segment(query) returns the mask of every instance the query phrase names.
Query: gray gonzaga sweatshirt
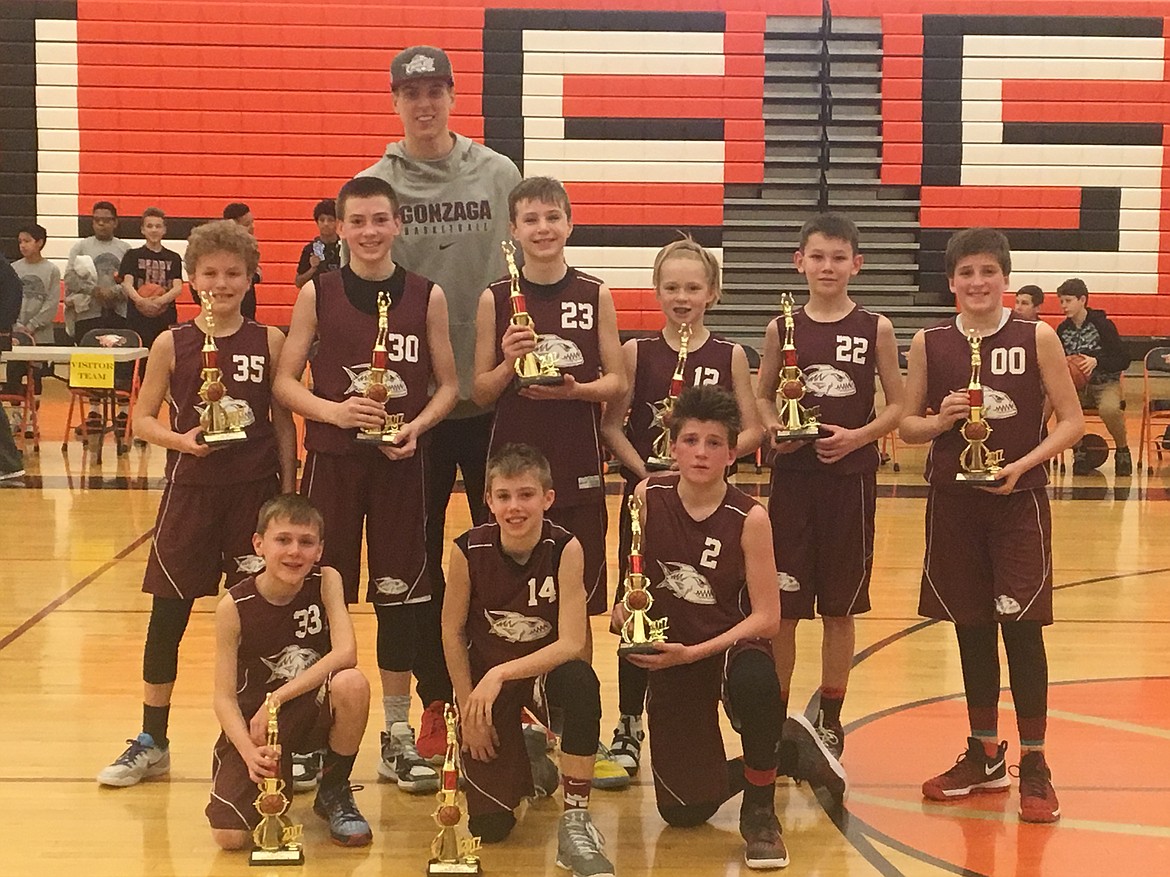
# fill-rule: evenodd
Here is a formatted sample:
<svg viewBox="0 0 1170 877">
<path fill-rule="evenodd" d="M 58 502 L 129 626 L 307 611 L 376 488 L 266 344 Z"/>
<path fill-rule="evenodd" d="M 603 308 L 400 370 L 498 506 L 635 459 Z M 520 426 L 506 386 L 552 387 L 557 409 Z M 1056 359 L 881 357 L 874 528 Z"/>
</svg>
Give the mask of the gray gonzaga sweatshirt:
<svg viewBox="0 0 1170 877">
<path fill-rule="evenodd" d="M 470 401 L 474 370 L 475 324 L 479 295 L 493 282 L 506 274 L 506 265 L 499 245 L 510 238 L 507 197 L 522 177 L 511 159 L 456 133 L 453 150 L 441 160 L 425 161 L 408 157 L 401 142 L 390 143 L 383 158 L 357 176 L 378 176 L 390 183 L 399 199 L 403 230 L 394 243 L 392 255 L 396 263 L 441 285 L 446 295 L 449 312 L 450 334 L 459 376 L 461 400 L 450 416 L 457 419 L 484 413 Z"/>
</svg>

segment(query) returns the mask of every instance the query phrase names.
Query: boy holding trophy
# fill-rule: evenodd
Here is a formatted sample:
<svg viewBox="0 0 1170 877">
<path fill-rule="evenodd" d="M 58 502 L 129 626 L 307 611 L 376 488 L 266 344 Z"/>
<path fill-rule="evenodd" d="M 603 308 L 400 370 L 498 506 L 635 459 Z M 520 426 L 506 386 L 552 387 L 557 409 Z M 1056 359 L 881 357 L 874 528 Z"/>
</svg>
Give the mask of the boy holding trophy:
<svg viewBox="0 0 1170 877">
<path fill-rule="evenodd" d="M 271 386 L 284 339 L 282 332 L 242 317 L 240 306 L 259 258 L 257 243 L 247 231 L 231 222 L 215 221 L 198 227 L 191 233 L 185 259 L 192 288 L 202 295 L 203 311 L 196 319 L 162 332 L 152 346 L 135 412 L 134 434 L 167 450 L 166 478 L 142 589 L 153 597 L 143 657 L 144 698 L 142 731 L 120 757 L 97 776 L 102 786 L 126 786 L 170 772 L 168 731 L 170 700 L 177 673 L 178 650 L 195 598 L 216 595 L 222 575 L 230 587 L 263 567 L 253 550 L 251 538 L 259 508 L 278 491 L 295 488 L 295 430 L 290 414 L 272 398 Z M 170 406 L 170 426 L 162 424 L 157 415 L 165 398 Z"/>
<path fill-rule="evenodd" d="M 356 643 L 338 572 L 318 565 L 323 550 L 323 522 L 320 513 L 303 497 L 288 493 L 270 501 L 260 510 L 253 540 L 255 553 L 265 561 L 264 570 L 233 587 L 216 608 L 215 712 L 223 729 L 213 753 L 211 797 L 206 812 L 215 842 L 225 850 L 245 849 L 258 842 L 252 864 L 280 864 L 282 852 L 299 840 L 297 826 L 288 825 L 286 790 L 292 785 L 292 753 L 327 746 L 314 811 L 329 823 L 332 840 L 342 846 L 366 846 L 373 839 L 370 827 L 355 804 L 349 779 L 367 721 L 370 693 L 368 681 L 356 667 Z M 283 827 L 285 831 L 255 831 L 263 821 L 265 829 Z"/>
<path fill-rule="evenodd" d="M 770 526 L 766 510 L 723 478 L 726 467 L 733 463 L 740 418 L 735 398 L 721 387 L 701 386 L 684 389 L 675 404 L 670 428 L 677 473 L 653 475 L 634 491 L 641 505 L 644 567 L 654 599 L 651 617 L 668 619 L 665 642 L 653 643 L 654 653 L 633 653 L 624 658 L 649 671 L 647 714 L 657 807 L 664 820 L 677 827 L 694 827 L 708 820 L 729 797 L 743 791 L 740 822 L 746 864 L 753 869 L 784 868 L 789 862 L 774 804 L 777 749 L 781 728 L 780 690 L 769 641 L 778 629 L 780 612 Z M 721 700 L 743 743 L 743 758 L 726 762 L 718 714 Z"/>
<path fill-rule="evenodd" d="M 781 629 L 773 644 L 785 715 L 796 658 L 796 631 L 799 620 L 821 616 L 823 627 L 818 717 L 814 726 L 799 713 L 787 724 L 816 743 L 842 781 L 830 789 L 837 798 L 844 792 L 844 772 L 839 763 L 845 741 L 840 716 L 854 652 L 854 615 L 870 610 L 869 583 L 872 570 L 878 453 L 876 441 L 896 427 L 901 411 L 902 382 L 893 327 L 889 320 L 857 305 L 849 296 L 848 283 L 862 268 L 857 227 L 846 216 L 831 213 L 818 215 L 804 224 L 794 262 L 810 288 L 808 302 L 797 311 L 790 308 L 767 326 L 757 390 L 758 405 L 774 454 L 768 510 L 772 523 L 782 609 Z M 812 439 L 787 440 L 787 432 L 801 433 L 800 424 L 783 423 L 777 412 L 778 386 L 787 412 L 800 407 L 799 395 L 815 401 L 816 413 Z M 880 414 L 875 412 L 875 376 L 880 379 L 886 403 Z"/>
<path fill-rule="evenodd" d="M 971 794 L 1009 791 L 1005 741 L 999 741 L 997 724 L 1000 681 L 998 638 L 1002 631 L 1020 738 L 1020 819 L 1026 822 L 1054 822 L 1061 814 L 1044 753 L 1047 707 L 1047 667 L 1042 628 L 1052 622 L 1051 524 L 1045 462 L 1077 442 L 1084 431 L 1083 417 L 1058 336 L 1043 322 L 1021 319 L 1002 304 L 1012 263 L 1009 244 L 1002 232 L 976 227 L 953 234 L 945 252 L 946 271 L 960 314 L 943 324 L 916 333 L 910 350 L 906 410 L 899 432 L 907 443 L 932 442 L 925 473 L 930 486 L 926 512 L 926 549 L 918 612 L 955 624 L 970 726 L 967 750 L 950 769 L 922 784 L 924 798 L 939 801 L 961 800 Z M 1045 433 L 1045 399 L 1056 415 L 1055 424 Z"/>
<path fill-rule="evenodd" d="M 487 501 L 493 520 L 459 535 L 450 554 L 442 622 L 444 647 L 461 719 L 470 832 L 490 844 L 504 840 L 517 822 L 513 812 L 525 796 L 555 792 L 558 771 L 547 756 L 543 729 L 521 729 L 521 708 L 560 708 L 564 715 L 561 763 L 564 810 L 559 827 L 557 864 L 580 877 L 613 875 L 613 867 L 604 856 L 603 839 L 592 824 L 588 804 L 600 733 L 601 704 L 598 678 L 587 660 L 587 626 L 583 550 L 573 535 L 546 517 L 555 497 L 549 463 L 537 448 L 509 443 L 491 455 L 487 467 Z"/>
<path fill-rule="evenodd" d="M 292 316 L 289 338 L 278 372 L 276 392 L 290 408 L 306 417 L 306 461 L 300 489 L 321 511 L 330 533 L 322 561 L 340 571 L 347 602 L 357 602 L 363 526 L 366 531 L 368 578 L 365 598 L 374 605 L 378 625 L 377 648 L 386 725 L 379 774 L 408 792 L 436 792 L 438 773 L 418 756 L 408 718 L 412 669 L 424 704 L 443 700 L 446 683 L 437 613 L 426 613 L 422 605 L 431 599 L 431 576 L 425 552 L 424 472 L 425 433 L 444 418 L 457 401 L 458 389 L 443 290 L 422 276 L 408 272 L 391 259 L 391 246 L 400 229 L 397 201 L 389 183 L 377 177 L 359 177 L 344 184 L 336 200 L 341 235 L 350 249 L 349 265 L 321 275 L 301 288 Z M 315 339 L 320 343 L 312 361 L 313 390 L 300 380 Z"/>
</svg>

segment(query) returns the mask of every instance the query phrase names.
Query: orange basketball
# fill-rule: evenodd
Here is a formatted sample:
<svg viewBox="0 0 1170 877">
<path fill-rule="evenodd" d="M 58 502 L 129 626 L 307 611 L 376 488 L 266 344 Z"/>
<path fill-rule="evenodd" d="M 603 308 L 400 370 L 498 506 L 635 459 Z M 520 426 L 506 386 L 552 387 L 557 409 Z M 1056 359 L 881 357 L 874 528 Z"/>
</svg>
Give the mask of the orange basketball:
<svg viewBox="0 0 1170 877">
<path fill-rule="evenodd" d="M 626 599 L 629 609 L 636 611 L 646 609 L 649 602 L 645 590 L 632 590 L 628 592 Z"/>
<path fill-rule="evenodd" d="M 451 805 L 445 805 L 439 809 L 437 816 L 438 823 L 445 827 L 451 827 L 459 824 L 461 817 L 461 811 L 459 807 Z"/>
<path fill-rule="evenodd" d="M 144 298 L 152 298 L 161 295 L 165 292 L 164 288 L 160 285 L 155 283 L 146 283 L 137 289 L 137 293 Z"/>
<path fill-rule="evenodd" d="M 1084 359 L 1083 354 L 1074 354 L 1066 357 L 1067 366 L 1075 388 L 1079 391 L 1087 385 L 1089 378 L 1081 369 L 1080 364 Z"/>
<path fill-rule="evenodd" d="M 276 816 L 281 814 L 287 805 L 285 799 L 280 794 L 266 794 L 261 799 L 258 806 L 259 811 L 264 815 L 271 816 Z"/>
<path fill-rule="evenodd" d="M 780 390 L 781 394 L 785 399 L 794 400 L 798 400 L 803 397 L 805 391 L 803 383 L 798 380 L 787 380 L 781 385 Z"/>
</svg>

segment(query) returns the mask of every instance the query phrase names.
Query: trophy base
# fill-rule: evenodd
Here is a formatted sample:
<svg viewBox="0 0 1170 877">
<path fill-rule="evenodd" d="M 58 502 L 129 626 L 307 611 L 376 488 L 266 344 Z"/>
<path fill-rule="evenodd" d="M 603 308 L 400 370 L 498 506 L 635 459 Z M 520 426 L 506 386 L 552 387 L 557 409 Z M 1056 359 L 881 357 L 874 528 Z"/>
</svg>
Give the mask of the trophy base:
<svg viewBox="0 0 1170 877">
<path fill-rule="evenodd" d="M 295 866 L 303 865 L 305 861 L 303 849 L 299 846 L 282 847 L 275 850 L 255 849 L 251 851 L 248 863 L 252 866 L 280 866 L 284 865 Z"/>
<path fill-rule="evenodd" d="M 653 642 L 647 642 L 645 643 L 623 643 L 619 644 L 617 651 L 619 658 L 627 655 L 650 654 L 656 654 L 660 651 Z"/>
<path fill-rule="evenodd" d="M 556 373 L 558 374 L 545 374 L 526 376 L 518 376 L 517 379 L 520 387 L 524 388 L 532 386 L 557 386 L 564 383 L 564 374 Z"/>
<path fill-rule="evenodd" d="M 483 871 L 480 861 L 477 857 L 469 857 L 452 862 L 449 862 L 433 859 L 427 864 L 427 875 L 482 875 Z"/>
<path fill-rule="evenodd" d="M 955 479 L 956 483 L 963 483 L 980 486 L 1003 484 L 1003 480 L 998 471 L 978 472 L 960 472 L 956 474 Z"/>
<path fill-rule="evenodd" d="M 399 441 L 399 434 L 387 432 L 369 433 L 358 431 L 355 436 L 354 442 L 361 444 L 376 445 L 382 446 L 387 445 L 396 445 Z"/>
<path fill-rule="evenodd" d="M 818 424 L 813 424 L 796 430 L 784 429 L 777 429 L 772 432 L 772 439 L 777 443 L 792 441 L 807 441 L 830 436 L 832 433 L 824 429 Z"/>
<path fill-rule="evenodd" d="M 674 460 L 670 458 L 655 457 L 651 457 L 647 459 L 645 466 L 648 471 L 670 471 L 674 466 Z"/>
<path fill-rule="evenodd" d="M 234 431 L 218 433 L 200 433 L 196 438 L 196 443 L 212 447 L 216 447 L 230 444 L 236 442 L 247 440 L 247 434 L 242 431 Z"/>
</svg>

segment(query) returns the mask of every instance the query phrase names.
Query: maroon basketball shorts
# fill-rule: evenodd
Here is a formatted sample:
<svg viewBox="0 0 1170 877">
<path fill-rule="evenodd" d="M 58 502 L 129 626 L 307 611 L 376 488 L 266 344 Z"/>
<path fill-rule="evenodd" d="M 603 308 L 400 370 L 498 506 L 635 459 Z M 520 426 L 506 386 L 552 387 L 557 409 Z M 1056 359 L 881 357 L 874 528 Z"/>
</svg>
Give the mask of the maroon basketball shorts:
<svg viewBox="0 0 1170 877">
<path fill-rule="evenodd" d="M 1016 620 L 1053 623 L 1052 592 L 1051 521 L 1048 497 L 1045 488 L 1018 491 L 1002 497 L 974 488 L 938 489 L 932 487 L 926 504 L 926 545 L 918 613 L 928 617 L 969 625 Z"/>
<path fill-rule="evenodd" d="M 526 678 L 505 683 L 493 705 L 492 719 L 499 741 L 493 761 L 478 761 L 465 752 L 461 762 L 465 783 L 469 816 L 477 816 L 495 812 L 513 811 L 523 799 L 534 795 L 532 777 L 521 724 L 523 707 L 533 708 L 543 701 L 543 679 Z M 541 716 L 544 712 L 534 710 L 536 715 Z"/>
<path fill-rule="evenodd" d="M 605 556 L 607 519 L 607 511 L 603 496 L 601 503 L 567 507 L 559 507 L 555 505 L 546 512 L 546 517 L 574 535 L 582 545 L 584 557 L 584 580 L 587 599 L 587 614 L 592 615 L 602 615 L 609 611 L 607 580 L 607 568 Z"/>
<path fill-rule="evenodd" d="M 773 475 L 768 508 L 772 526 L 783 619 L 812 619 L 815 612 L 822 616 L 845 617 L 870 611 L 869 586 L 872 572 L 876 497 L 876 474 L 872 472 L 838 475 L 818 471 L 776 470 Z"/>
<path fill-rule="evenodd" d="M 258 785 L 249 778 L 247 767 L 234 744 L 221 732 L 213 751 L 211 796 L 205 812 L 212 829 L 251 830 L 259 823 L 260 816 L 254 805 L 259 793 Z M 328 680 L 316 691 L 308 692 L 282 705 L 278 715 L 281 750 L 280 775 L 284 782 L 283 794 L 292 801 L 292 753 L 297 752 L 313 752 L 326 746 L 332 722 Z M 244 714 L 245 721 L 250 723 L 252 716 Z"/>
<path fill-rule="evenodd" d="M 428 602 L 432 592 L 425 547 L 424 458 L 421 447 L 411 458 L 393 462 L 376 449 L 362 447 L 356 455 L 342 455 L 308 452 L 300 490 L 324 516 L 325 542 L 321 564 L 335 567 L 341 575 L 347 603 L 358 603 L 363 525 L 365 530 L 368 574 L 366 601 L 383 605 Z"/>
<path fill-rule="evenodd" d="M 142 589 L 153 596 L 188 600 L 217 594 L 221 577 L 225 575 L 228 588 L 263 569 L 263 560 L 254 553 L 252 542 L 260 507 L 279 492 L 279 483 L 274 475 L 257 481 L 222 485 L 196 485 L 168 483 L 163 490 Z"/>
<path fill-rule="evenodd" d="M 729 794 L 725 752 L 718 714 L 719 706 L 723 704 L 733 727 L 739 728 L 738 718 L 730 713 L 724 691 L 728 669 L 736 656 L 747 650 L 759 650 L 771 657 L 770 642 L 753 638 L 738 642 L 725 652 L 700 661 L 649 672 L 646 708 L 656 799 L 660 806 L 698 805 L 725 801 Z"/>
</svg>

